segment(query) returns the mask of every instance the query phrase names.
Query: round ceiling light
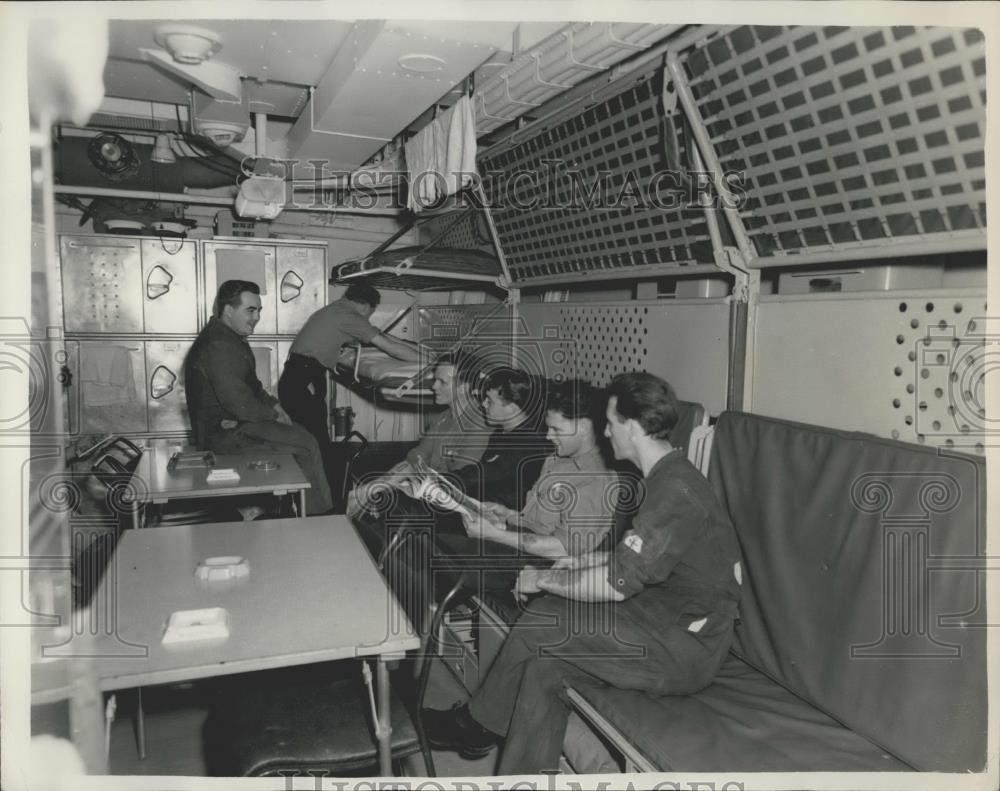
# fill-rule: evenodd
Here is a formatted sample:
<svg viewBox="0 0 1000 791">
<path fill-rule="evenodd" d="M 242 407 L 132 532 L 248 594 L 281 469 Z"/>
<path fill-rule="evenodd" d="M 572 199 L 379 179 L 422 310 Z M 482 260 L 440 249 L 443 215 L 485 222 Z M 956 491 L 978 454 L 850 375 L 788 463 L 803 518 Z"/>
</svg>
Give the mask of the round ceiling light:
<svg viewBox="0 0 1000 791">
<path fill-rule="evenodd" d="M 210 58 L 221 49 L 221 43 L 217 34 L 210 30 L 184 25 L 165 25 L 157 28 L 154 37 L 156 43 L 168 50 L 175 61 L 190 65 L 196 65 Z"/>
<path fill-rule="evenodd" d="M 428 54 L 413 53 L 404 55 L 398 58 L 398 64 L 404 70 L 416 73 L 432 73 L 442 71 L 446 64 L 445 60 L 437 56 Z"/>
</svg>

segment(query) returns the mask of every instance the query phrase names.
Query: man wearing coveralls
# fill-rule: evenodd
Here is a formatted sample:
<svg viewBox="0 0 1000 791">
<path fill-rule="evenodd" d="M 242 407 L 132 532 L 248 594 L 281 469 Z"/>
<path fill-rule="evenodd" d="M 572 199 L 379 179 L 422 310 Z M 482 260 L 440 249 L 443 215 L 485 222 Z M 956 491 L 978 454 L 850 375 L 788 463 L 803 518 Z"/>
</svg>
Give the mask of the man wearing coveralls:
<svg viewBox="0 0 1000 791">
<path fill-rule="evenodd" d="M 692 693 L 709 685 L 721 665 L 731 642 L 742 580 L 739 548 L 733 527 L 705 477 L 666 439 L 677 420 L 676 399 L 669 384 L 649 374 L 637 373 L 618 375 L 610 384 L 606 431 L 616 458 L 630 461 L 643 472 L 645 495 L 631 527 L 612 551 L 568 559 L 561 568 L 523 571 L 518 585 L 522 593 L 544 592 L 515 624 L 483 684 L 467 704 L 447 711 L 424 710 L 424 720 L 432 747 L 456 750 L 466 757 L 482 756 L 499 740 L 504 739 L 498 774 L 534 774 L 557 769 L 569 712 L 563 693 L 567 686 L 606 685 L 658 695 Z M 582 625 L 601 619 L 614 624 L 610 633 L 584 629 Z"/>
</svg>

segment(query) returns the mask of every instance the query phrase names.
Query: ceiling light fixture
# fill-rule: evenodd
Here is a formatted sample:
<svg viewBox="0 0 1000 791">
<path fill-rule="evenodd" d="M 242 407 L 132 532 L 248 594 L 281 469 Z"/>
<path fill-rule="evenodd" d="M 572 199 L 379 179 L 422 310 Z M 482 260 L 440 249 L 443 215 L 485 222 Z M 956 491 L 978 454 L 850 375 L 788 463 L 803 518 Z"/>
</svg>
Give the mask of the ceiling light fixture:
<svg viewBox="0 0 1000 791">
<path fill-rule="evenodd" d="M 162 164 L 172 164 L 176 162 L 176 156 L 171 148 L 169 136 L 165 133 L 157 134 L 150 161 Z"/>
<path fill-rule="evenodd" d="M 199 64 L 215 55 L 222 47 L 221 43 L 217 34 L 210 30 L 184 25 L 165 25 L 157 28 L 154 38 L 156 43 L 168 50 L 175 61 L 182 64 L 193 65 Z"/>
<path fill-rule="evenodd" d="M 445 60 L 437 56 L 429 54 L 413 53 L 400 56 L 397 61 L 400 67 L 405 70 L 416 73 L 432 73 L 442 71 L 446 64 Z"/>
</svg>

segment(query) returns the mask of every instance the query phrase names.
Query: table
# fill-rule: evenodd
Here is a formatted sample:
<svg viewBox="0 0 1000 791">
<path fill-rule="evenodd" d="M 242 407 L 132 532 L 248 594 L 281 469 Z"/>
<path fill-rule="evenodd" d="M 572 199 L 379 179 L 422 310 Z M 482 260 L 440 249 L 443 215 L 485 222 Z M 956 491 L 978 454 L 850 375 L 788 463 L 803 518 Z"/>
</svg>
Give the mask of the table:
<svg viewBox="0 0 1000 791">
<path fill-rule="evenodd" d="M 101 586 L 114 595 L 115 630 L 97 629 L 101 636 L 95 641 L 95 671 L 100 689 L 108 691 L 349 658 L 377 657 L 380 770 L 385 777 L 391 775 L 388 662 L 419 646 L 419 638 L 348 520 L 341 515 L 308 518 L 177 526 L 168 530 L 126 531 Z M 229 614 L 229 637 L 224 640 L 167 647 L 160 644 L 166 621 L 173 611 L 222 606 Z M 196 579 L 195 570 L 202 558 L 236 554 L 248 559 L 251 574 L 244 580 L 208 583 Z M 121 656 L 120 642 L 146 647 L 145 657 Z"/>
<path fill-rule="evenodd" d="M 143 506 L 148 503 L 164 504 L 171 500 L 217 497 L 269 493 L 278 496 L 297 491 L 299 498 L 300 517 L 306 515 L 305 492 L 310 486 L 297 462 L 291 454 L 269 454 L 262 456 L 260 452 L 236 454 L 215 454 L 216 469 L 235 468 L 241 477 L 238 482 L 207 482 L 208 468 L 168 469 L 170 458 L 176 451 L 188 452 L 194 449 L 175 443 L 171 444 L 155 443 L 142 454 L 131 480 L 133 528 L 143 527 Z M 253 469 L 248 466 L 251 462 L 264 459 L 277 463 L 277 468 L 269 471 Z"/>
</svg>

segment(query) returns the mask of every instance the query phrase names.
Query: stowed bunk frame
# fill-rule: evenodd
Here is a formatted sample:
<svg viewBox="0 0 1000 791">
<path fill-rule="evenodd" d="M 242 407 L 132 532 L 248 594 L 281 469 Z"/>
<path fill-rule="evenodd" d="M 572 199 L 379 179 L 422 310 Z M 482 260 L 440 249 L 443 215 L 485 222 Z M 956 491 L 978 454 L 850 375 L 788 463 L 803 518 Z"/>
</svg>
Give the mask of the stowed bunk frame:
<svg viewBox="0 0 1000 791">
<path fill-rule="evenodd" d="M 859 301 L 871 301 L 878 284 L 861 293 L 839 293 L 768 296 L 764 270 L 801 271 L 823 264 L 852 268 L 844 280 L 865 276 L 864 268 L 888 264 L 894 291 L 877 292 L 886 314 L 881 326 L 857 341 L 868 350 L 862 377 L 893 393 L 879 413 L 865 416 L 864 429 L 889 437 L 925 441 L 934 426 L 951 420 L 953 411 L 982 413 L 976 386 L 960 389 L 950 411 L 939 382 L 929 398 L 920 398 L 921 385 L 937 373 L 918 370 L 915 383 L 903 375 L 923 353 L 911 346 L 939 328 L 975 365 L 987 330 L 969 314 L 983 315 L 979 289 L 946 287 L 927 255 L 985 251 L 985 42 L 979 30 L 955 28 L 707 26 L 682 32 L 617 67 L 617 79 L 596 78 L 563 93 L 557 107 L 479 152 L 483 187 L 475 196 L 492 208 L 476 209 L 472 234 L 462 228 L 462 214 L 435 218 L 441 229 L 423 249 L 387 254 L 390 242 L 363 262 L 341 265 L 345 277 L 375 276 L 386 287 L 445 288 L 494 281 L 507 290 L 512 341 L 520 360 L 528 351 L 524 338 L 563 345 L 556 368 L 568 374 L 567 348 L 577 336 L 614 330 L 603 352 L 590 351 L 582 369 L 641 367 L 645 349 L 619 327 L 642 304 L 657 315 L 642 318 L 651 338 L 676 328 L 671 314 L 724 303 L 730 320 L 704 328 L 717 345 L 722 338 L 730 361 L 711 385 L 724 387 L 724 402 L 710 409 L 739 408 L 809 420 L 816 414 L 778 412 L 789 403 L 809 401 L 797 393 L 773 394 L 773 355 L 760 342 L 774 337 L 772 313 L 789 314 L 795 299 L 814 301 L 831 327 L 848 328 Z M 664 277 L 701 280 L 724 277 L 732 283 L 731 296 L 685 300 L 558 306 L 521 303 L 520 291 L 624 280 L 649 283 Z M 636 205 L 573 210 L 568 206 L 602 178 L 607 201 L 639 188 L 666 171 L 677 173 L 675 181 L 661 180 L 659 198 L 697 184 L 699 171 L 713 174 L 710 205 Z M 471 265 L 458 274 L 463 256 L 480 264 L 484 240 L 493 246 L 498 268 L 489 275 Z M 495 176 L 526 171 L 540 174 L 535 180 L 519 178 L 508 194 Z M 837 292 L 840 276 L 814 279 Z M 708 337 L 695 341 L 695 356 L 710 349 Z M 746 174 L 742 185 L 721 176 L 729 171 Z M 790 330 L 805 337 L 811 330 L 798 322 Z M 919 410 L 898 405 L 917 395 Z M 920 275 L 910 288 L 902 275 Z M 817 401 L 815 412 L 837 406 Z M 702 392 L 684 395 L 705 402 Z"/>
</svg>

